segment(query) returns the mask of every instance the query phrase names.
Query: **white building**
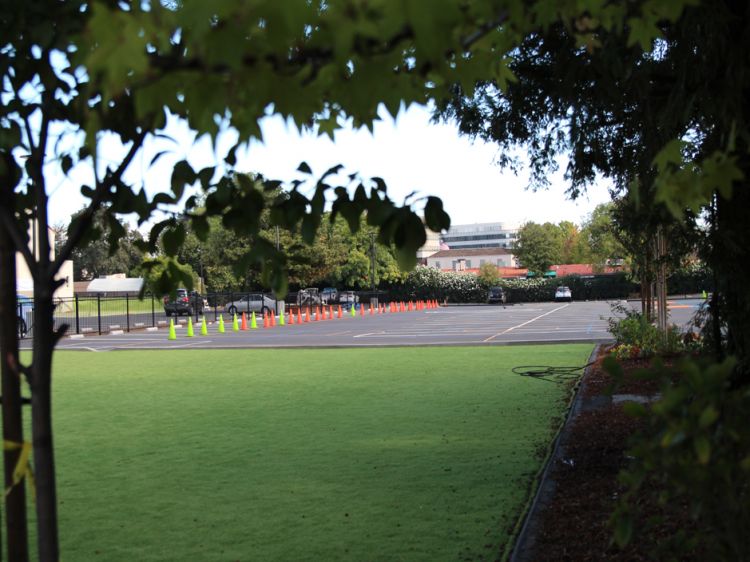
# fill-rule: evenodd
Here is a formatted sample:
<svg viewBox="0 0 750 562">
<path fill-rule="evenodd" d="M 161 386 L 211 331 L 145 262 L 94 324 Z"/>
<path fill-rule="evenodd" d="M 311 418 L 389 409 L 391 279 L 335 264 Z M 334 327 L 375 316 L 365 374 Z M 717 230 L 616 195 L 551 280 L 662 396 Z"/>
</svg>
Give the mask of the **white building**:
<svg viewBox="0 0 750 562">
<path fill-rule="evenodd" d="M 443 270 L 464 271 L 466 270 L 477 269 L 486 264 L 491 264 L 497 267 L 513 268 L 517 266 L 516 260 L 510 250 L 503 248 L 479 248 L 473 249 L 459 249 L 441 250 L 433 254 L 427 258 L 427 266 Z"/>
<path fill-rule="evenodd" d="M 442 237 L 443 242 L 448 245 L 450 249 L 502 248 L 512 248 L 517 237 L 519 226 L 508 223 L 496 222 L 494 223 L 480 223 L 460 225 L 453 225 Z"/>
<path fill-rule="evenodd" d="M 29 297 L 33 297 L 34 285 L 33 278 L 24 258 L 18 251 L 16 254 L 16 287 L 19 294 Z M 73 262 L 69 260 L 64 261 L 60 270 L 56 276 L 56 279 L 62 279 L 65 283 L 57 289 L 54 294 L 54 299 L 72 299 L 74 294 L 73 271 Z M 29 232 L 29 248 L 37 259 L 39 258 L 39 248 L 37 243 L 38 237 L 34 223 Z M 53 229 L 49 228 L 47 233 L 50 247 L 50 259 L 54 259 L 55 255 L 55 233 Z"/>
<path fill-rule="evenodd" d="M 419 263 L 426 263 L 425 259 L 440 250 L 440 234 L 434 232 L 427 228 L 425 229 L 426 237 L 426 242 L 417 252 L 417 258 Z"/>
</svg>

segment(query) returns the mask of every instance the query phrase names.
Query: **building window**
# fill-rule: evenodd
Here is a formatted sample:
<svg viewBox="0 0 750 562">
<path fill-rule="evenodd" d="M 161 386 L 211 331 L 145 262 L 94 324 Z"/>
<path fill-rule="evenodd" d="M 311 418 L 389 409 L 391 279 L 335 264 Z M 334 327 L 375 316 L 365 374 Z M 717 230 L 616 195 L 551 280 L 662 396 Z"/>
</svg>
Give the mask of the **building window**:
<svg viewBox="0 0 750 562">
<path fill-rule="evenodd" d="M 438 261 L 435 262 L 435 266 L 437 269 L 441 269 L 441 263 Z"/>
<path fill-rule="evenodd" d="M 472 268 L 471 260 L 466 260 L 466 268 L 471 269 L 471 266 Z"/>
<path fill-rule="evenodd" d="M 480 259 L 479 267 L 481 268 L 481 267 L 485 265 L 485 261 L 484 259 Z"/>
</svg>

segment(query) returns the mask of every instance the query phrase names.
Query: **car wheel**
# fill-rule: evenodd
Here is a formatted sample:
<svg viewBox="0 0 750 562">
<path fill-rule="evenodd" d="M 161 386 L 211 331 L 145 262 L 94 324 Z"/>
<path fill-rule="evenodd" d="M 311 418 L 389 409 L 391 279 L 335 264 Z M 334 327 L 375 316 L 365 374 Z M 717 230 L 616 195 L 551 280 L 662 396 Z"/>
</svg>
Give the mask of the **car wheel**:
<svg viewBox="0 0 750 562">
<path fill-rule="evenodd" d="M 234 306 L 230 306 L 228 310 L 228 313 L 233 316 L 237 313 L 237 308 Z"/>
<path fill-rule="evenodd" d="M 271 313 L 271 309 L 269 307 L 265 306 L 263 306 L 261 310 L 261 314 L 264 315 L 269 314 Z"/>
<path fill-rule="evenodd" d="M 165 314 L 167 317 L 171 317 L 172 315 L 171 311 L 165 310 Z"/>
</svg>

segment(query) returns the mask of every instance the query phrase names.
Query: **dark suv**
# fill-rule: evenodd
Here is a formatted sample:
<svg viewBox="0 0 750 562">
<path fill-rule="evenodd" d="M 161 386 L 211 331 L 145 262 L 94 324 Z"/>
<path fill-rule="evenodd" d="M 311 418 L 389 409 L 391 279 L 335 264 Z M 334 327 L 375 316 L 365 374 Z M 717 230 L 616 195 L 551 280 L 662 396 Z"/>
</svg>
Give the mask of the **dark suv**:
<svg viewBox="0 0 750 562">
<path fill-rule="evenodd" d="M 184 314 L 189 315 L 197 315 L 203 312 L 204 301 L 200 294 L 196 291 L 189 292 L 185 289 L 177 289 L 175 298 L 171 299 L 169 295 L 165 296 L 163 300 L 165 313 L 168 317 L 174 315 L 179 316 Z"/>
<path fill-rule="evenodd" d="M 488 294 L 488 304 L 505 304 L 507 301 L 507 297 L 505 292 L 502 287 L 490 287 Z"/>
</svg>

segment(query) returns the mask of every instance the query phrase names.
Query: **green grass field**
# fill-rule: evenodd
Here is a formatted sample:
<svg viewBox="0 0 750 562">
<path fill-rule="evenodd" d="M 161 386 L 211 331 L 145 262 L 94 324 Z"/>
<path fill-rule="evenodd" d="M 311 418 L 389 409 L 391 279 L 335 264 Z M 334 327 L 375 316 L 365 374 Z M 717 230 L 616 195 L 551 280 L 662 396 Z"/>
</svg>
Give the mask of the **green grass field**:
<svg viewBox="0 0 750 562">
<path fill-rule="evenodd" d="M 571 345 L 396 349 L 156 351 L 96 353 L 60 352 L 55 355 L 54 408 L 63 560 L 83 561 L 352 560 L 420 560 L 495 559 L 528 496 L 528 490 L 569 398 L 569 386 L 512 375 L 511 367 L 524 364 L 583 365 L 592 350 L 591 344 Z"/>
</svg>

